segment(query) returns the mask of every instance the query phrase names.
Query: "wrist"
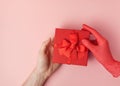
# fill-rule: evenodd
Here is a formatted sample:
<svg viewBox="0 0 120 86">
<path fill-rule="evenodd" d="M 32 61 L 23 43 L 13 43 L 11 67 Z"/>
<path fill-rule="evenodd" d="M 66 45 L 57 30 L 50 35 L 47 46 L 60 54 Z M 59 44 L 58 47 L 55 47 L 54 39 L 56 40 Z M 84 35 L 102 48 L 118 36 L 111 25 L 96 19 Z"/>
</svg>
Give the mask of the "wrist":
<svg viewBox="0 0 120 86">
<path fill-rule="evenodd" d="M 111 59 L 111 60 L 104 63 L 103 66 L 114 76 L 112 77 L 116 77 L 120 76 L 120 63 L 117 61 L 113 59 Z"/>
<path fill-rule="evenodd" d="M 37 70 L 37 68 L 35 68 L 27 80 L 26 80 L 22 86 L 44 86 L 45 82 L 46 82 L 47 78 L 45 75 L 45 73 L 43 73 Z"/>
<path fill-rule="evenodd" d="M 42 72 L 40 71 L 36 68 L 34 72 L 35 72 L 35 74 L 39 81 L 39 86 L 44 86 L 45 82 L 47 81 L 48 77 L 46 74 L 46 72 Z"/>
<path fill-rule="evenodd" d="M 113 65 L 115 61 L 112 56 L 111 54 L 110 56 L 106 56 L 106 58 L 101 61 L 101 63 L 103 66 L 112 65 Z"/>
<path fill-rule="evenodd" d="M 38 67 L 36 67 L 35 72 L 36 70 L 36 74 L 38 74 L 42 76 L 43 79 L 44 77 L 45 81 L 50 75 L 51 74 L 47 71 L 49 70 L 42 70 L 42 67 L 41 69 Z"/>
</svg>

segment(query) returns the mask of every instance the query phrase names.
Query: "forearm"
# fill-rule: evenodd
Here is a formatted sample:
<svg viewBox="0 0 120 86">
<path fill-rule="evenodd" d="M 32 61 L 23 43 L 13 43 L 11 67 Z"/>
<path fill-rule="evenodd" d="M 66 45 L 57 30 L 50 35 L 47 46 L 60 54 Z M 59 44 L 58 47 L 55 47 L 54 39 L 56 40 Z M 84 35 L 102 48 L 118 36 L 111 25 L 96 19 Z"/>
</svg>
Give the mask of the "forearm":
<svg viewBox="0 0 120 86">
<path fill-rule="evenodd" d="M 44 86 L 45 83 L 47 79 L 47 76 L 43 73 L 40 72 L 36 69 L 34 69 L 32 73 L 28 78 L 23 85 L 24 86 Z"/>
<path fill-rule="evenodd" d="M 119 62 L 115 60 L 110 61 L 112 62 L 104 63 L 103 66 L 114 76 L 112 77 L 116 77 L 120 76 L 120 62 Z"/>
</svg>

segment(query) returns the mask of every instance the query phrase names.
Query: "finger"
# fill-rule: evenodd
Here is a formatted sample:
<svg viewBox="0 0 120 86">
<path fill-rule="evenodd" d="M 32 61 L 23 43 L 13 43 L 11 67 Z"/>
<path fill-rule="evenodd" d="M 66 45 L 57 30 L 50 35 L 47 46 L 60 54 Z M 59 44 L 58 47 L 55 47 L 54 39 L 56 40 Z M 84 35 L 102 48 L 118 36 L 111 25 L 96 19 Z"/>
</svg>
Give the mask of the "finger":
<svg viewBox="0 0 120 86">
<path fill-rule="evenodd" d="M 89 49 L 91 51 L 93 51 L 95 49 L 95 45 L 92 44 L 89 40 L 85 39 L 82 40 L 83 45 Z"/>
<path fill-rule="evenodd" d="M 54 38 L 52 36 L 51 40 L 51 44 L 50 42 L 49 48 L 48 48 L 51 55 L 51 57 L 52 57 L 54 45 Z"/>
<path fill-rule="evenodd" d="M 49 52 L 47 52 L 49 47 L 51 43 L 51 38 L 49 38 L 49 39 L 43 42 L 41 47 L 40 52 L 42 54 L 47 54 Z"/>
<path fill-rule="evenodd" d="M 50 59 L 52 59 L 53 55 L 54 46 L 53 48 L 52 43 L 49 47 L 49 50 L 48 50 L 50 54 L 49 53 Z"/>
<path fill-rule="evenodd" d="M 83 24 L 83 28 L 86 30 L 87 30 L 93 34 L 97 40 L 99 44 L 102 40 L 104 40 L 104 39 L 101 34 L 96 31 L 96 30 L 89 26 L 85 24 Z"/>
<path fill-rule="evenodd" d="M 51 46 L 54 47 L 54 37 L 52 37 L 51 40 Z"/>
</svg>

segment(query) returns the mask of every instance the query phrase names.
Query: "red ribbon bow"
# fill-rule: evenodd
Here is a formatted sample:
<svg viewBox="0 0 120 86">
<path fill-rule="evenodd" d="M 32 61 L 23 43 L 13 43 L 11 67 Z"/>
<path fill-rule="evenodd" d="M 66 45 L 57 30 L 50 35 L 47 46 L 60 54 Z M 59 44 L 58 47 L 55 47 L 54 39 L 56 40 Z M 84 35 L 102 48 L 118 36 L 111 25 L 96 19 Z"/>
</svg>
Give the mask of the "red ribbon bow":
<svg viewBox="0 0 120 86">
<path fill-rule="evenodd" d="M 68 64 L 72 63 L 71 62 L 71 54 L 73 51 L 75 49 L 77 53 L 77 57 L 78 59 L 84 56 L 85 55 L 80 52 L 84 52 L 86 48 L 85 49 L 84 45 L 81 44 L 79 38 L 78 34 L 76 33 L 72 33 L 70 34 L 68 39 L 63 39 L 58 49 L 60 55 L 63 55 L 67 57 L 68 59 Z"/>
</svg>

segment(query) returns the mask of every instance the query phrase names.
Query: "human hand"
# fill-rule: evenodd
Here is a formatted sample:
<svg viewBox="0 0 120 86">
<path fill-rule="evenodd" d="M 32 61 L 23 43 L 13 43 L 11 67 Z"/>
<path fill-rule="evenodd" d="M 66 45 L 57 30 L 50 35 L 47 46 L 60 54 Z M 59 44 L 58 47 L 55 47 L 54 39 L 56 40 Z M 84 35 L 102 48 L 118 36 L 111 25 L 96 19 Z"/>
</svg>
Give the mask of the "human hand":
<svg viewBox="0 0 120 86">
<path fill-rule="evenodd" d="M 55 63 L 52 62 L 53 50 L 53 43 L 50 37 L 47 41 L 43 42 L 42 46 L 40 50 L 38 61 L 37 68 L 40 72 L 41 73 L 45 75 L 45 77 L 48 77 L 61 66 L 59 65 L 61 64 Z"/>
<path fill-rule="evenodd" d="M 28 78 L 23 84 L 22 86 L 44 86 L 44 85 L 46 81 L 53 72 L 57 70 L 56 69 L 60 67 L 60 64 L 54 63 L 53 64 L 51 59 L 52 59 L 53 48 L 51 39 L 48 40 L 44 42 L 43 43 L 41 48 L 39 54 L 38 62 L 36 67 Z"/>
<path fill-rule="evenodd" d="M 94 29 L 91 27 L 87 25 L 83 24 L 83 29 L 88 31 L 96 38 L 97 44 L 95 44 L 89 41 L 90 40 L 83 39 L 82 42 L 92 53 L 99 62 L 104 65 L 106 64 L 110 64 L 113 63 L 114 59 L 113 58 L 110 50 L 108 41 L 99 33 Z"/>
</svg>

